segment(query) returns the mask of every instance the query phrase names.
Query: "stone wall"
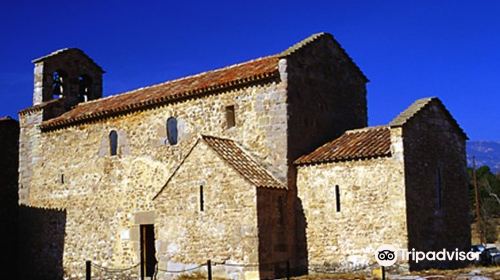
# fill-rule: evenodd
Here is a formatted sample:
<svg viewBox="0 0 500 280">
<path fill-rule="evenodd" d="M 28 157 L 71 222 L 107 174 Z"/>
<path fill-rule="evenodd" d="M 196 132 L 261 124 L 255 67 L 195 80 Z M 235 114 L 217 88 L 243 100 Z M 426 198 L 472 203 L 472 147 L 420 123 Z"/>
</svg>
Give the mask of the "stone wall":
<svg viewBox="0 0 500 280">
<path fill-rule="evenodd" d="M 375 263 L 374 252 L 382 244 L 391 244 L 400 248 L 406 248 L 407 242 L 406 214 L 403 166 L 402 161 L 391 157 L 385 158 L 322 164 L 299 167 L 297 184 L 299 197 L 302 202 L 307 224 L 307 242 L 309 263 L 309 267 L 334 268 L 351 268 Z M 337 211 L 335 185 L 339 185 L 340 195 L 340 211 Z"/>
<path fill-rule="evenodd" d="M 291 217 L 287 215 L 287 197 L 288 191 L 268 188 L 257 188 L 257 206 L 259 253 L 259 273 L 262 279 L 273 279 L 286 277 L 286 266 L 288 261 L 291 261 L 291 257 L 289 254 L 287 239 L 289 235 L 287 226 Z"/>
<path fill-rule="evenodd" d="M 17 248 L 18 258 L 18 271 L 16 279 L 37 279 L 44 280 L 63 279 L 64 272 L 63 261 L 63 252 L 65 248 L 66 211 L 59 209 L 53 209 L 32 207 L 21 205 L 19 209 L 19 231 Z M 80 274 L 80 279 L 85 275 Z"/>
<path fill-rule="evenodd" d="M 0 257 L 0 262 L 5 269 L 5 273 L 9 273 L 15 274 L 16 262 L 18 252 L 16 247 L 17 241 L 18 211 L 18 157 L 19 125 L 18 121 L 8 118 L 0 118 L 0 205 L 1 209 L 0 214 L 0 224 L 2 225 L 0 231 L 0 248 L 2 248 L 2 253 Z"/>
<path fill-rule="evenodd" d="M 40 159 L 41 146 L 40 145 L 40 132 L 39 125 L 43 119 L 43 110 L 36 110 L 19 116 L 20 127 L 19 152 L 19 204 L 29 204 L 29 191 L 32 183 L 33 171 L 34 166 Z"/>
<path fill-rule="evenodd" d="M 294 256 L 294 267 L 306 266 L 307 252 L 305 241 L 305 222 L 301 206 L 301 202 L 297 200 L 296 183 L 296 170 L 292 162 L 301 156 L 310 152 L 326 142 L 339 136 L 346 130 L 355 128 L 366 127 L 367 121 L 366 80 L 339 45 L 329 36 L 324 36 L 315 42 L 298 50 L 286 59 L 286 69 L 288 85 L 288 154 L 289 170 L 288 179 L 290 191 L 288 201 L 290 221 L 289 237 L 290 250 Z"/>
<path fill-rule="evenodd" d="M 366 79 L 353 63 L 338 43 L 326 35 L 314 43 L 301 48 L 286 60 L 286 69 L 288 84 L 289 148 L 288 152 L 289 160 L 292 162 L 302 155 L 307 154 L 326 142 L 336 138 L 347 130 L 352 129 L 366 127 L 368 122 L 366 92 Z"/>
<path fill-rule="evenodd" d="M 37 111 L 22 115 L 21 152 L 21 183 L 31 186 L 29 191 L 20 202 L 33 206 L 66 209 L 66 234 L 64 254 L 65 275 L 76 278 L 83 273 L 85 260 L 91 260 L 100 265 L 111 267 L 126 267 L 139 263 L 137 242 L 132 240 L 137 233 L 136 215 L 155 211 L 152 199 L 188 152 L 200 133 L 233 139 L 243 146 L 277 178 L 284 180 L 287 174 L 286 153 L 287 142 L 286 135 L 286 87 L 280 83 L 271 83 L 208 96 L 201 99 L 193 99 L 156 108 L 40 134 L 38 127 L 42 115 Z M 172 116 L 177 117 L 179 130 L 179 144 L 170 146 L 166 140 L 166 120 Z M 229 105 L 234 105 L 236 110 L 236 126 L 228 129 L 225 122 L 225 108 Z M 112 129 L 118 132 L 118 156 L 109 156 L 109 134 Z"/>
<path fill-rule="evenodd" d="M 435 108 L 418 114 L 404 129 L 391 127 L 392 157 L 295 167 L 293 161 L 327 141 L 334 139 L 347 130 L 367 126 L 366 78 L 333 38 L 324 34 L 304 41 L 284 53 L 279 62 L 280 80 L 234 88 L 225 92 L 215 92 L 200 98 L 193 98 L 42 133 L 38 127 L 41 123 L 62 113 L 78 102 L 78 75 L 87 74 L 93 79 L 90 99 L 99 98 L 102 90 L 101 69 L 80 51 L 70 51 L 36 61 L 35 76 L 34 106 L 20 113 L 19 202 L 34 209 L 63 211 L 64 222 L 49 222 L 63 225 L 64 249 L 49 247 L 58 258 L 60 251 L 65 277 L 82 278 L 86 259 L 102 266 L 116 268 L 131 267 L 139 262 L 139 227 L 144 224 L 154 224 L 157 238 L 157 257 L 162 268 L 177 269 L 205 262 L 209 258 L 216 262 L 260 263 L 259 269 L 226 269 L 220 265 L 215 271 L 225 276 L 244 278 L 281 276 L 286 261 L 291 261 L 292 273 L 301 274 L 308 265 L 345 266 L 373 263 L 373 250 L 381 243 L 390 243 L 403 248 L 414 246 L 419 249 L 465 245 L 467 221 L 463 189 L 465 172 L 464 141 L 442 112 Z M 288 186 L 288 192 L 257 188 L 244 180 L 204 145 L 194 146 L 201 134 L 230 138 L 241 145 L 266 169 Z M 51 101 L 51 73 L 62 69 L 69 77 L 65 97 Z M 435 212 L 432 187 L 436 180 L 437 168 L 443 183 L 442 208 Z M 166 124 L 170 117 L 177 118 L 179 144 L 168 144 Z M 200 213 L 196 204 L 199 184 L 206 184 L 207 210 Z M 226 106 L 234 106 L 236 126 L 228 128 L 226 119 Z M 110 131 L 118 134 L 118 155 L 110 155 Z M 336 213 L 334 188 L 340 186 L 341 211 Z M 421 200 L 427 208 L 420 212 Z M 456 226 L 460 234 L 452 236 Z"/>
<path fill-rule="evenodd" d="M 263 278 L 272 278 L 283 276 L 286 270 L 286 262 L 289 258 L 285 236 L 286 236 L 286 190 L 258 188 L 247 181 L 204 143 L 200 140 L 154 200 L 156 217 L 155 224 L 158 234 L 157 241 L 159 268 L 166 270 L 182 270 L 204 263 L 210 258 L 214 264 L 214 273 L 226 278 L 253 279 L 259 276 Z M 200 186 L 203 186 L 203 211 L 201 207 Z M 166 278 L 170 275 L 160 275 Z"/>
<path fill-rule="evenodd" d="M 382 158 L 336 162 L 321 164 L 298 166 L 298 194 L 306 219 L 308 258 L 308 264 L 311 272 L 316 268 L 323 270 L 328 268 L 337 269 L 344 269 L 367 265 L 375 263 L 374 254 L 376 248 L 382 244 L 391 244 L 400 248 L 406 248 L 407 244 L 406 210 L 404 190 L 404 156 L 402 130 L 395 127 L 390 130 L 391 146 L 391 156 Z M 338 185 L 339 197 L 335 194 Z M 338 199 L 340 208 L 336 208 Z M 405 262 L 399 264 L 405 266 Z"/>
<path fill-rule="evenodd" d="M 243 178 L 202 141 L 200 141 L 165 186 L 154 202 L 157 217 L 155 223 L 157 238 L 158 257 L 160 269 L 169 270 L 182 270 L 205 263 L 209 258 L 215 263 L 250 264 L 259 262 L 259 245 L 257 221 L 257 191 L 255 187 Z M 257 274 L 256 268 L 231 267 L 215 266 L 214 273 L 221 274 L 238 275 L 238 278 L 245 279 L 250 274 Z M 200 186 L 203 186 L 203 211 L 201 207 Z M 168 274 L 160 273 L 160 279 L 167 278 Z"/>
<path fill-rule="evenodd" d="M 53 99 L 53 73 L 57 71 L 60 75 L 64 75 L 63 84 L 63 96 L 65 96 L 66 109 L 80 102 L 79 98 L 80 85 L 79 77 L 84 76 L 88 77 L 91 83 L 88 89 L 88 101 L 102 97 L 102 70 L 84 54 L 78 50 L 66 50 L 54 56 L 49 56 L 40 61 L 35 61 L 34 76 L 34 85 L 33 105 L 37 105 L 49 101 Z"/>
<path fill-rule="evenodd" d="M 404 126 L 405 174 L 409 239 L 409 248 L 423 251 L 449 249 L 458 249 L 468 251 L 470 247 L 470 231 L 469 200 L 467 182 L 465 148 L 465 138 L 450 121 L 449 117 L 437 103 L 433 102 L 418 113 Z M 412 263 L 410 268 L 415 269 L 439 265 L 447 266 L 452 265 L 461 265 L 440 262 L 435 264 L 420 262 L 418 264 Z M 437 187 L 440 181 L 441 187 Z"/>
</svg>

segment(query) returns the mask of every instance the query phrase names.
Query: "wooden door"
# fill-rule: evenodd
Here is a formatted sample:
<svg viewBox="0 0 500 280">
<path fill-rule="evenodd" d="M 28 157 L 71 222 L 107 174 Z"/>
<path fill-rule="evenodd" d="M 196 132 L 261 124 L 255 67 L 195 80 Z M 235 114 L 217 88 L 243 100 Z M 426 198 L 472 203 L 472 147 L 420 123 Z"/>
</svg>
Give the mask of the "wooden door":
<svg viewBox="0 0 500 280">
<path fill-rule="evenodd" d="M 154 275 L 155 267 L 157 262 L 155 256 L 155 246 L 154 229 L 154 225 L 140 225 L 141 255 L 141 279 L 148 279 Z"/>
</svg>

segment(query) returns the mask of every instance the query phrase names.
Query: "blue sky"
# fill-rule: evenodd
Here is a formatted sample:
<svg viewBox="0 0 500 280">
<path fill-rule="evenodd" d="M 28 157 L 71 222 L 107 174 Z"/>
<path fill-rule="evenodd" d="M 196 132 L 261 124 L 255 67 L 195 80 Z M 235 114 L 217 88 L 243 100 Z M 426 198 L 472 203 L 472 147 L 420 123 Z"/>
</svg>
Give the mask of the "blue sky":
<svg viewBox="0 0 500 280">
<path fill-rule="evenodd" d="M 33 65 L 29 61 L 59 48 L 80 47 L 107 71 L 104 77 L 104 93 L 108 95 L 278 52 L 313 33 L 324 31 L 334 35 L 371 81 L 368 85 L 369 125 L 385 124 L 415 100 L 427 96 L 439 96 L 472 140 L 500 140 L 500 1 L 218 1 L 31 1 L 3 1 L 0 5 L 0 115 L 16 116 L 19 110 L 31 105 L 33 86 Z"/>
</svg>

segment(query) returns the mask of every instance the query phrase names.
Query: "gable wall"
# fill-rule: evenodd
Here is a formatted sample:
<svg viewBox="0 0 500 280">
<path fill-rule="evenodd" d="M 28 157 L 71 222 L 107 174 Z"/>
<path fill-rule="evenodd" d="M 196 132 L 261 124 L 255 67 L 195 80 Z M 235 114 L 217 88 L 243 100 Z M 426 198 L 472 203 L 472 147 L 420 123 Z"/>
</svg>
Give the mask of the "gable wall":
<svg viewBox="0 0 500 280">
<path fill-rule="evenodd" d="M 432 103 L 415 115 L 403 128 L 405 159 L 406 186 L 409 245 L 409 249 L 414 248 L 421 251 L 449 249 L 453 250 L 457 248 L 468 251 L 470 247 L 470 234 L 469 201 L 467 182 L 465 148 L 465 139 L 450 122 L 440 107 L 436 103 Z M 441 169 L 441 202 L 441 208 L 438 207 L 438 169 Z M 425 267 L 432 264 L 419 261 L 419 265 L 411 264 L 413 268 Z"/>
<path fill-rule="evenodd" d="M 367 105 L 365 80 L 336 42 L 331 41 L 327 36 L 312 44 L 304 47 L 287 58 L 287 70 L 289 95 L 288 99 L 289 107 L 289 160 L 294 161 L 300 156 L 307 154 L 326 142 L 336 138 L 349 129 L 367 127 Z"/>
<path fill-rule="evenodd" d="M 391 129 L 391 157 L 348 161 L 299 166 L 297 183 L 298 195 L 306 219 L 307 249 L 309 269 L 311 274 L 316 270 L 323 271 L 327 269 L 350 269 L 375 264 L 374 252 L 381 244 L 389 244 L 399 248 L 406 248 L 407 244 L 406 212 L 404 170 L 403 159 L 403 145 L 401 135 L 401 129 Z M 337 212 L 335 185 L 339 185 L 340 195 L 340 212 Z"/>
<path fill-rule="evenodd" d="M 170 180 L 163 190 L 154 201 L 156 212 L 156 219 L 155 223 L 159 265 L 160 269 L 177 270 L 186 269 L 204 263 L 209 259 L 218 263 L 224 262 L 240 264 L 259 263 L 259 246 L 257 222 L 257 188 L 248 182 L 201 140 L 196 146 Z M 213 271 L 218 274 L 239 274 L 242 278 L 249 273 L 256 273 L 256 268 L 231 267 L 215 266 Z M 204 211 L 200 211 L 200 185 L 203 185 Z M 160 274 L 160 279 L 169 276 Z"/>
<path fill-rule="evenodd" d="M 365 80 L 352 63 L 345 55 L 338 44 L 331 41 L 327 35 L 299 50 L 286 59 L 286 70 L 288 77 L 288 160 L 289 164 L 288 183 L 290 190 L 288 199 L 290 222 L 289 244 L 296 244 L 290 247 L 290 251 L 293 252 L 296 263 L 293 267 L 304 267 L 307 253 L 305 233 L 306 222 L 297 198 L 296 185 L 296 169 L 292 162 L 299 157 L 309 153 L 326 142 L 336 138 L 348 129 L 359 128 L 367 126 L 367 108 Z"/>
</svg>

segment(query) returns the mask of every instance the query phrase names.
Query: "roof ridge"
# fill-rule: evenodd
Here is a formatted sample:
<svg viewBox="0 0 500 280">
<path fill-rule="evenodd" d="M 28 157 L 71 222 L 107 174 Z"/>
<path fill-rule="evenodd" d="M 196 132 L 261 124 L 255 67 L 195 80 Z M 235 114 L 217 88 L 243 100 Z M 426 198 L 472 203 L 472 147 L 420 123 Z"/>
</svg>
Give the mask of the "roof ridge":
<svg viewBox="0 0 500 280">
<path fill-rule="evenodd" d="M 277 54 L 272 55 L 264 56 L 244 61 L 238 63 L 232 64 L 218 68 L 213 69 L 181 77 L 150 85 L 137 88 L 127 91 L 117 93 L 106 97 L 93 100 L 88 102 L 95 102 L 110 97 L 121 96 L 131 94 L 141 90 L 148 89 L 169 84 L 172 83 L 194 78 L 210 73 L 227 70 L 242 65 L 269 58 L 277 56 Z"/>
<path fill-rule="evenodd" d="M 173 80 L 98 99 L 78 104 L 71 110 L 66 112 L 60 116 L 43 122 L 41 126 L 41 130 L 51 130 L 97 118 L 104 118 L 112 114 L 119 114 L 123 112 L 139 110 L 159 104 L 170 102 L 184 98 L 195 97 L 204 94 L 221 90 L 225 90 L 232 87 L 239 87 L 262 81 L 267 81 L 278 77 L 278 61 L 279 57 L 276 55 L 262 57 L 212 70 L 207 71 Z M 115 102 L 115 98 L 119 101 L 117 105 L 113 105 L 111 109 L 98 108 L 97 105 Z M 86 105 L 89 108 L 86 113 L 75 112 L 74 109 L 81 111 L 87 109 Z M 143 94 L 148 91 L 152 92 L 148 94 Z M 182 84 L 180 89 L 177 84 Z"/>
<path fill-rule="evenodd" d="M 69 48 L 64 48 L 53 51 L 50 53 L 46 55 L 36 58 L 31 61 L 32 63 L 36 63 L 42 61 L 46 59 L 54 56 L 57 55 L 72 51 L 74 51 L 78 52 L 88 59 L 91 63 L 98 67 L 103 73 L 105 72 L 103 68 L 99 65 L 88 55 L 82 50 L 78 48 L 74 47 L 67 47 Z"/>
<path fill-rule="evenodd" d="M 402 126 L 406 123 L 412 118 L 420 111 L 438 97 L 427 97 L 421 98 L 416 100 L 411 104 L 404 110 L 393 119 L 389 124 L 389 126 L 394 127 Z"/>
<path fill-rule="evenodd" d="M 288 57 L 292 55 L 298 51 L 303 49 L 310 45 L 314 42 L 323 38 L 329 38 L 333 43 L 335 45 L 340 49 L 340 51 L 360 74 L 361 74 L 362 78 L 369 82 L 368 78 L 363 72 L 360 67 L 356 64 L 354 60 L 347 52 L 331 33 L 325 32 L 320 32 L 311 35 L 304 39 L 296 43 L 280 53 L 280 58 L 284 58 Z"/>
<path fill-rule="evenodd" d="M 466 139 L 468 139 L 468 137 L 464 130 L 462 129 L 458 123 L 453 117 L 444 104 L 437 96 L 421 98 L 415 101 L 402 112 L 392 120 L 389 124 L 390 127 L 402 127 L 407 123 L 421 111 L 433 102 L 437 102 L 437 103 L 442 109 L 444 113 L 448 118 L 449 120 Z"/>
<path fill-rule="evenodd" d="M 350 134 L 366 132 L 372 130 L 376 130 L 387 129 L 391 128 L 387 125 L 377 125 L 375 126 L 369 126 L 360 128 L 352 129 L 345 131 L 344 134 Z"/>
<path fill-rule="evenodd" d="M 53 56 L 59 54 L 66 52 L 70 50 L 74 50 L 78 48 L 74 48 L 66 47 L 68 48 L 64 48 L 58 49 L 47 54 L 33 59 L 32 60 L 31 62 L 34 63 L 38 62 L 45 59 Z"/>
<path fill-rule="evenodd" d="M 300 49 L 301 49 L 320 38 L 324 36 L 332 36 L 331 34 L 324 32 L 320 32 L 311 35 L 308 37 L 296 43 L 283 51 L 279 53 L 265 56 L 258 57 L 253 59 L 243 61 L 225 66 L 181 77 L 168 80 L 150 85 L 141 87 L 126 91 L 119 92 L 105 97 L 81 103 L 82 104 L 93 102 L 106 99 L 112 97 L 125 95 L 133 93 L 142 90 L 164 85 L 171 83 L 176 82 L 203 75 L 209 73 L 225 70 L 239 66 L 243 64 L 249 63 L 260 60 L 272 57 L 278 57 L 283 58 L 292 54 Z M 80 50 L 77 48 L 65 48 L 53 52 L 43 57 L 37 59 L 35 60 L 40 60 L 53 55 L 70 50 Z"/>
<path fill-rule="evenodd" d="M 280 53 L 280 57 L 285 57 L 289 56 L 303 48 L 322 37 L 329 36 L 333 38 L 334 37 L 330 34 L 325 32 L 320 32 L 311 35 L 304 39 L 294 44 Z"/>
<path fill-rule="evenodd" d="M 23 109 L 18 112 L 20 114 L 26 114 L 26 113 L 42 109 L 46 107 L 47 106 L 51 106 L 51 105 L 59 103 L 63 101 L 65 97 L 63 96 L 62 98 L 54 99 L 46 101 L 40 103 Z"/>
<path fill-rule="evenodd" d="M 119 96 L 124 95 L 130 93 L 128 92 L 124 92 L 122 93 L 118 93 L 106 96 L 96 99 L 90 100 L 83 102 L 78 103 L 75 107 L 82 106 L 84 106 L 88 104 L 97 103 L 101 101 L 116 97 L 117 96 Z"/>
</svg>

